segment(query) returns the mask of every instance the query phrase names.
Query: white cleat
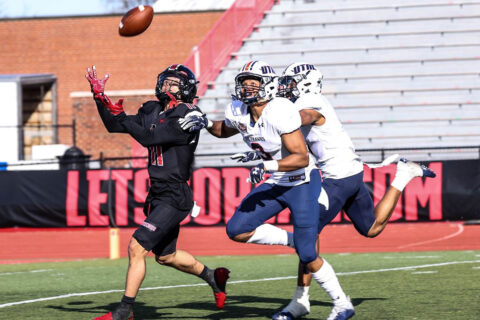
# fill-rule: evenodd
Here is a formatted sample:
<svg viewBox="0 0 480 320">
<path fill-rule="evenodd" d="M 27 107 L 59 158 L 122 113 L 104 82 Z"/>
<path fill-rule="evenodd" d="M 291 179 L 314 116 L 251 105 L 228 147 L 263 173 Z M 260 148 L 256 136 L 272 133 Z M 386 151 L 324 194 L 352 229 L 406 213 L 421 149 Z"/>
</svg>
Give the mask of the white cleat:
<svg viewBox="0 0 480 320">
<path fill-rule="evenodd" d="M 416 177 L 428 177 L 433 178 L 436 176 L 435 172 L 431 170 L 427 167 L 414 162 L 408 160 L 404 158 L 402 158 L 398 161 L 397 166 L 397 171 L 401 172 L 405 172 L 406 175 L 408 175 L 413 178 Z"/>
<path fill-rule="evenodd" d="M 288 320 L 295 319 L 304 315 L 306 315 L 310 312 L 310 308 L 309 295 L 306 295 L 301 298 L 297 299 L 298 298 L 293 298 L 287 306 L 280 312 L 275 314 L 272 318 L 274 320 Z"/>
<path fill-rule="evenodd" d="M 355 313 L 353 304 L 351 302 L 349 297 L 348 296 L 345 300 L 337 302 L 334 302 L 334 306 L 327 320 L 344 320 L 349 319 L 354 316 Z"/>
</svg>

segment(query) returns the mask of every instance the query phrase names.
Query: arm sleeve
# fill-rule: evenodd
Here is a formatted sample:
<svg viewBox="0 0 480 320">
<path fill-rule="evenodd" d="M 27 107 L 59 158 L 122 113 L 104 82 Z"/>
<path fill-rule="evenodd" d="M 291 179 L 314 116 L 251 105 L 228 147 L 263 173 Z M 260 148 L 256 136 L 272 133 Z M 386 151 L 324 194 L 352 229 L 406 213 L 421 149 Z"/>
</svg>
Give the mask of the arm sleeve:
<svg viewBox="0 0 480 320">
<path fill-rule="evenodd" d="M 114 115 L 111 114 L 102 103 L 101 101 L 95 99 L 95 100 L 97 107 L 98 112 L 107 131 L 113 133 L 128 133 Z M 139 117 L 136 115 L 129 116 L 125 115 L 125 117 L 136 123 L 140 123 Z"/>
<path fill-rule="evenodd" d="M 128 133 L 143 146 L 146 147 L 157 145 L 164 145 L 168 144 L 179 145 L 185 145 L 191 142 L 195 135 L 196 134 L 183 131 L 178 122 L 178 117 L 166 118 L 164 122 L 156 124 L 154 128 L 146 128 L 125 115 L 118 115 L 119 120 L 125 131 Z"/>
</svg>

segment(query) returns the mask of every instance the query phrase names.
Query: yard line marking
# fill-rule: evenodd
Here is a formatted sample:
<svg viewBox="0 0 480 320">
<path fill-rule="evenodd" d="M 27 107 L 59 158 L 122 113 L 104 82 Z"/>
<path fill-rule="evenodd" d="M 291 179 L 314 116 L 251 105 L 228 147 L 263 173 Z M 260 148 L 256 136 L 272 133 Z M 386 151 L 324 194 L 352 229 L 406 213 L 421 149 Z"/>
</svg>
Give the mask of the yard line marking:
<svg viewBox="0 0 480 320">
<path fill-rule="evenodd" d="M 415 271 L 417 272 L 412 272 L 412 274 L 431 274 L 438 273 L 438 271 Z"/>
<path fill-rule="evenodd" d="M 412 266 L 370 270 L 337 273 L 338 276 L 354 275 L 359 274 L 382 272 L 406 270 L 414 270 L 420 268 L 434 267 L 458 264 L 476 263 L 480 263 L 480 260 L 475 260 L 471 261 L 455 261 L 431 264 Z M 46 301 L 59 299 L 73 297 L 120 292 L 124 292 L 124 289 L 115 289 L 111 290 L 80 293 L 74 293 L 50 297 L 33 299 L 8 303 L 0 304 L 0 308 L 3 308 L 11 306 Z M 256 282 L 294 279 L 298 276 L 287 276 L 285 277 L 278 277 L 257 279 L 245 280 L 229 281 L 228 284 L 235 284 Z M 207 283 L 201 283 L 197 284 L 191 284 L 177 285 L 153 287 L 141 288 L 139 289 L 144 291 L 151 290 L 192 287 L 203 286 L 207 286 Z"/>
<path fill-rule="evenodd" d="M 54 269 L 40 269 L 38 270 L 27 271 L 15 272 L 10 272 L 0 273 L 0 276 L 9 275 L 21 274 L 28 273 L 37 273 L 51 271 Z"/>
<path fill-rule="evenodd" d="M 400 246 L 397 248 L 401 249 L 410 247 L 415 246 L 436 242 L 452 238 L 460 234 L 464 231 L 464 227 L 463 224 L 459 224 L 461 223 L 457 224 L 458 229 L 455 233 L 439 238 L 425 241 L 413 243 L 406 245 Z"/>
<path fill-rule="evenodd" d="M 382 258 L 387 260 L 390 259 L 397 259 L 395 260 L 404 259 L 420 259 L 435 258 L 439 258 L 442 256 L 435 256 L 431 255 L 433 256 L 404 256 L 400 257 L 396 256 L 386 256 Z"/>
</svg>

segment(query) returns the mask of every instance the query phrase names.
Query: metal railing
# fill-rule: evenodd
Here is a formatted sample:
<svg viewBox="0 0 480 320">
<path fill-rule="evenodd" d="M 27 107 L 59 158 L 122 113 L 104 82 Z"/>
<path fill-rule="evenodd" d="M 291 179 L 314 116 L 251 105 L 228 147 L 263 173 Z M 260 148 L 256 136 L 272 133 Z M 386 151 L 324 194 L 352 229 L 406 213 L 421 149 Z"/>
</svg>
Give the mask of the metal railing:
<svg viewBox="0 0 480 320">
<path fill-rule="evenodd" d="M 90 158 L 90 156 L 81 156 L 76 159 L 71 158 L 67 159 L 54 159 L 35 162 L 8 164 L 8 170 L 24 170 L 30 167 L 40 166 L 48 164 L 58 164 L 58 169 L 120 169 L 143 168 L 147 168 L 147 157 L 105 157 L 101 153 L 99 158 Z M 456 154 L 470 150 L 468 159 L 480 159 L 480 145 L 474 146 L 429 147 L 422 147 L 418 148 L 412 147 L 385 148 L 365 149 L 357 149 L 356 152 L 361 156 L 363 160 L 369 159 L 371 160 L 366 162 L 381 162 L 388 156 L 395 153 L 407 154 L 411 156 L 416 154 L 418 159 L 414 160 L 430 162 L 434 160 L 429 159 L 429 153 L 434 152 L 449 154 Z M 203 158 L 229 159 L 232 153 L 217 153 L 199 154 L 195 154 L 197 164 Z M 239 164 L 234 162 L 226 165 L 218 161 L 218 164 L 208 165 L 214 167 L 239 166 Z M 205 166 L 194 164 L 194 168 L 197 169 Z M 443 159 L 435 159 L 438 161 Z"/>
<path fill-rule="evenodd" d="M 194 47 L 193 51 L 184 64 L 193 70 L 200 82 L 198 88 L 197 96 L 202 96 L 207 88 L 208 82 L 214 79 L 231 58 L 231 53 L 239 49 L 242 44 L 244 39 L 251 33 L 255 25 L 261 21 L 264 15 L 265 11 L 270 9 L 274 5 L 274 0 L 236 0 L 232 5 L 220 18 L 210 31 L 203 39 L 198 46 Z"/>
</svg>

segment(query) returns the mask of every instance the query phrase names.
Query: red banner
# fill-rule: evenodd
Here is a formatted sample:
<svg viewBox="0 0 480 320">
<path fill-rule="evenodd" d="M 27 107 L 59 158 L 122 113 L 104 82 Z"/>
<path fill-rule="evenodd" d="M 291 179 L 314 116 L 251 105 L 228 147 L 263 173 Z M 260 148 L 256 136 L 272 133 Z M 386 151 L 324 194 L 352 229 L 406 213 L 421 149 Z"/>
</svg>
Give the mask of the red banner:
<svg viewBox="0 0 480 320">
<path fill-rule="evenodd" d="M 143 206 L 148 190 L 148 174 L 146 169 L 120 169 L 116 170 L 58 171 L 8 171 L 0 172 L 0 227 L 24 226 L 29 227 L 102 227 L 112 225 L 122 227 L 139 225 L 144 221 Z M 428 166 L 437 173 L 437 178 L 433 179 L 414 178 L 406 187 L 390 221 L 416 221 L 467 220 L 480 219 L 480 166 L 477 160 L 458 161 L 431 162 Z M 205 226 L 226 224 L 242 200 L 254 186 L 246 182 L 250 168 L 242 167 L 226 167 L 224 168 L 201 168 L 194 170 L 190 184 L 194 192 L 194 200 L 201 209 L 199 214 L 196 218 L 187 217 L 181 224 Z M 365 167 L 364 180 L 372 195 L 375 206 L 381 200 L 394 176 L 396 168 L 394 164 L 390 166 L 373 170 Z M 286 209 L 268 222 L 280 224 L 290 224 L 290 212 Z M 343 212 L 334 219 L 333 223 L 348 222 L 347 216 Z"/>
</svg>

